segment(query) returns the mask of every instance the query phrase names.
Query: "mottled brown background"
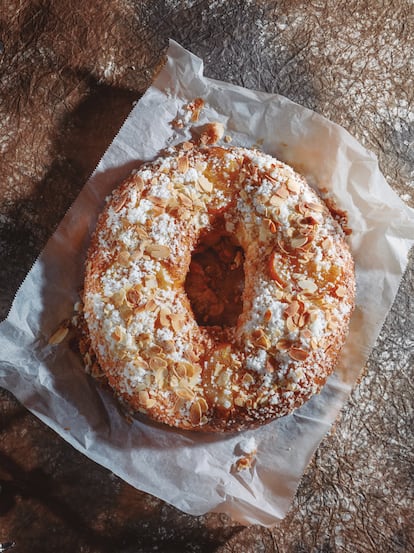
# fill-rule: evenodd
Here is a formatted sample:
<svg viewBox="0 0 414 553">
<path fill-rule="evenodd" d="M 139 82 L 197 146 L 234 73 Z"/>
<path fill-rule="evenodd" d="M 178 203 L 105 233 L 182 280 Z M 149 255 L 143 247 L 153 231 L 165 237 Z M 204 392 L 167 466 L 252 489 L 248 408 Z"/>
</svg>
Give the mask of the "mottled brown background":
<svg viewBox="0 0 414 553">
<path fill-rule="evenodd" d="M 205 75 L 249 87 L 282 94 L 340 123 L 379 157 L 380 165 L 390 185 L 413 207 L 414 203 L 414 6 L 412 0 L 275 0 L 269 1 L 89 0 L 0 0 L 0 316 L 5 316 L 21 280 L 99 160 L 131 108 L 148 86 L 163 57 L 169 36 L 205 59 Z M 193 517 L 182 514 L 159 500 L 135 490 L 77 452 L 26 411 L 8 392 L 0 390 L 0 541 L 16 540 L 18 553 L 81 552 L 89 553 L 190 552 L 296 552 L 414 552 L 414 487 L 413 390 L 414 366 L 413 265 L 412 258 L 397 298 L 359 385 L 355 388 L 330 435 L 325 438 L 307 470 L 287 518 L 272 530 L 257 527 L 243 528 L 221 515 Z"/>
</svg>

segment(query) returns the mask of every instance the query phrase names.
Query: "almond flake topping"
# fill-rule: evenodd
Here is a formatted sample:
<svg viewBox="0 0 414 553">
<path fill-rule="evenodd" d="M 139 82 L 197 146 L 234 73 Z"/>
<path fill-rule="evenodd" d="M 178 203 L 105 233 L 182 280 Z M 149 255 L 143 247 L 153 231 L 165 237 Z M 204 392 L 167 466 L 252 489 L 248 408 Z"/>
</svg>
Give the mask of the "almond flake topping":
<svg viewBox="0 0 414 553">
<path fill-rule="evenodd" d="M 145 250 L 155 259 L 165 259 L 169 257 L 171 252 L 170 251 L 169 247 L 165 245 L 155 244 L 147 244 Z"/>
<path fill-rule="evenodd" d="M 289 350 L 291 346 L 291 342 L 289 340 L 285 339 L 282 339 L 277 342 L 276 347 L 279 351 L 285 351 Z"/>
<path fill-rule="evenodd" d="M 155 399 L 150 398 L 150 397 L 147 391 L 143 390 L 141 391 L 140 391 L 138 395 L 140 403 L 141 403 L 144 408 L 150 408 L 154 406 L 156 402 Z"/>
<path fill-rule="evenodd" d="M 285 308 L 284 314 L 286 317 L 295 315 L 298 311 L 300 307 L 300 306 L 299 302 L 295 301 L 294 301 L 290 303 L 286 309 Z"/>
<path fill-rule="evenodd" d="M 276 190 L 275 194 L 283 199 L 287 199 L 289 196 L 289 192 L 285 186 L 283 185 L 282 185 Z"/>
<path fill-rule="evenodd" d="M 126 266 L 128 263 L 130 259 L 130 255 L 128 251 L 124 250 L 122 251 L 120 251 L 117 257 L 117 261 L 122 265 Z"/>
<path fill-rule="evenodd" d="M 189 165 L 189 161 L 187 156 L 183 156 L 179 158 L 178 157 L 177 165 L 178 171 L 182 172 L 180 173 L 185 173 L 188 171 Z"/>
<path fill-rule="evenodd" d="M 198 184 L 199 184 L 202 191 L 206 193 L 211 193 L 213 189 L 213 184 L 203 175 L 199 175 L 198 180 Z"/>
<path fill-rule="evenodd" d="M 306 236 L 298 236 L 300 237 L 293 238 L 291 242 L 292 248 L 296 249 L 299 248 L 303 247 L 308 241 L 308 237 Z"/>
<path fill-rule="evenodd" d="M 288 180 L 286 184 L 286 185 L 289 191 L 290 191 L 293 193 L 299 193 L 300 189 L 300 184 L 297 180 L 289 179 Z"/>
<path fill-rule="evenodd" d="M 298 348 L 290 348 L 288 351 L 289 356 L 294 360 L 301 362 L 306 360 L 309 355 L 310 354 L 306 351 L 302 349 Z"/>
<path fill-rule="evenodd" d="M 313 202 L 307 202 L 306 205 L 310 210 L 317 212 L 323 212 L 325 209 L 323 205 Z"/>
<path fill-rule="evenodd" d="M 270 205 L 274 206 L 275 207 L 279 207 L 284 203 L 284 199 L 278 195 L 275 194 L 271 196 L 269 201 Z"/>
<path fill-rule="evenodd" d="M 182 143 L 182 147 L 184 151 L 188 151 L 192 149 L 193 149 L 194 145 L 192 142 L 187 141 Z"/>
<path fill-rule="evenodd" d="M 299 287 L 306 293 L 312 293 L 316 291 L 317 290 L 317 286 L 313 280 L 309 279 L 305 279 L 298 282 Z"/>
<path fill-rule="evenodd" d="M 193 204 L 193 203 L 189 197 L 182 193 L 180 193 L 179 192 L 178 197 L 182 205 L 187 208 L 191 208 Z"/>
<path fill-rule="evenodd" d="M 180 331 L 184 325 L 186 319 L 186 315 L 183 313 L 178 313 L 180 314 L 175 314 L 171 315 L 171 323 L 173 328 L 176 332 L 180 332 Z"/>
<path fill-rule="evenodd" d="M 340 285 L 335 289 L 335 293 L 338 298 L 342 298 L 346 296 L 346 294 L 347 290 L 345 286 Z"/>
<path fill-rule="evenodd" d="M 167 366 L 167 361 L 164 359 L 160 357 L 152 357 L 149 362 L 149 366 L 151 370 L 155 371 L 161 369 L 165 369 Z"/>
<path fill-rule="evenodd" d="M 66 325 L 62 325 L 55 331 L 49 339 L 48 342 L 49 345 L 57 345 L 61 343 L 66 337 L 69 331 L 69 329 Z"/>
<path fill-rule="evenodd" d="M 273 234 L 277 232 L 277 227 L 274 221 L 270 219 L 264 219 L 264 221 L 268 228 L 271 233 Z"/>
<path fill-rule="evenodd" d="M 114 212 L 117 213 L 123 208 L 128 200 L 128 196 L 129 197 L 127 193 L 123 193 L 119 198 L 115 205 L 113 207 Z"/>
</svg>

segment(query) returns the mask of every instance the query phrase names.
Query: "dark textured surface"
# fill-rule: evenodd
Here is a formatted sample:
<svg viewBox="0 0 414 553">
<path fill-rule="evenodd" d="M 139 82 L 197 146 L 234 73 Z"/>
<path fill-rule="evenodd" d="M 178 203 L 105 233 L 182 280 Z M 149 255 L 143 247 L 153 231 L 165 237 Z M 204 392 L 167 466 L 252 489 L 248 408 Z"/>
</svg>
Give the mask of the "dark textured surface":
<svg viewBox="0 0 414 553">
<path fill-rule="evenodd" d="M 291 1 L 193 1 L 163 0 L 95 2 L 1 0 L 0 5 L 0 249 L 0 315 L 5 316 L 20 282 L 119 128 L 134 102 L 144 92 L 161 61 L 169 36 L 204 58 L 206 75 L 246 86 L 281 93 L 339 123 L 376 153 L 388 182 L 409 204 L 414 205 L 414 100 L 413 96 L 414 6 L 410 0 Z M 414 347 L 414 279 L 412 258 L 396 301 L 359 385 L 354 390 L 333 431 L 325 438 L 307 470 L 287 518 L 270 531 L 259 527 L 242 528 L 220 515 L 186 516 L 160 501 L 134 489 L 78 453 L 22 408 L 7 391 L 0 392 L 0 541 L 16 540 L 18 553 L 57 552 L 247 552 L 414 552 L 414 435 L 413 399 Z"/>
</svg>

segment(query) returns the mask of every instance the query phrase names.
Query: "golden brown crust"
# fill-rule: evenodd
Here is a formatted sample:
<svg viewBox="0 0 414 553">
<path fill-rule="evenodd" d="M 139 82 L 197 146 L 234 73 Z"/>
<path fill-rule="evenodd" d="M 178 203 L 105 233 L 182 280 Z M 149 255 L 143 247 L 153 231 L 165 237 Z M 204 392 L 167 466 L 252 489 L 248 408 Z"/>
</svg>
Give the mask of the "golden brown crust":
<svg viewBox="0 0 414 553">
<path fill-rule="evenodd" d="M 334 368 L 338 354 L 345 340 L 354 301 L 355 287 L 353 262 L 342 232 L 323 203 L 300 176 L 284 164 L 258 151 L 214 146 L 194 147 L 188 142 L 135 173 L 113 193 L 99 219 L 87 260 L 84 297 L 84 312 L 92 348 L 113 391 L 132 410 L 146 413 L 155 420 L 184 429 L 212 431 L 229 431 L 253 427 L 287 414 L 319 391 Z M 243 248 L 245 281 L 242 312 L 233 328 L 209 327 L 197 324 L 184 286 L 194 249 L 203 235 L 217 226 Z"/>
</svg>

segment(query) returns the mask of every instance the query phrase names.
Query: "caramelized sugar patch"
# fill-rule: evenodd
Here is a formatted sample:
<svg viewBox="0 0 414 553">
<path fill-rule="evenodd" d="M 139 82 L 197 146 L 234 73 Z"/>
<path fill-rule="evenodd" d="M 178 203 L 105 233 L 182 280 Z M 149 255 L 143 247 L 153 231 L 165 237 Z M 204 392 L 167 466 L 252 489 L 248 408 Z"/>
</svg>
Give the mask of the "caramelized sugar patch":
<svg viewBox="0 0 414 553">
<path fill-rule="evenodd" d="M 218 326 L 225 328 L 236 326 L 239 315 L 243 311 L 242 297 L 244 286 L 244 254 L 243 250 L 233 237 L 224 231 L 215 229 L 206 234 L 202 237 L 193 253 L 189 271 L 186 278 L 185 289 L 190 301 L 196 321 L 201 326 Z"/>
</svg>

